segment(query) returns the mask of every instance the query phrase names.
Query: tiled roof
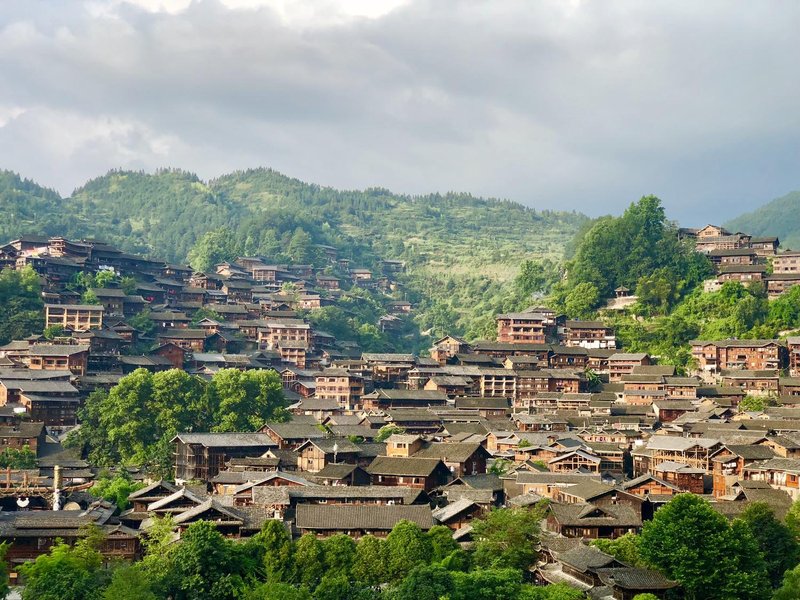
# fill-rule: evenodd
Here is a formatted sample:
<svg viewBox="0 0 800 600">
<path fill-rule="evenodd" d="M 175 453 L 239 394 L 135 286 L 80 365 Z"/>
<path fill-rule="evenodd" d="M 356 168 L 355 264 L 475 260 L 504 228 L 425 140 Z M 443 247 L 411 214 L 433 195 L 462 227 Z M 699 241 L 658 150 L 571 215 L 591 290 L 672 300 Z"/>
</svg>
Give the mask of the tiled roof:
<svg viewBox="0 0 800 600">
<path fill-rule="evenodd" d="M 426 505 L 390 505 L 386 506 L 370 505 L 322 505 L 300 504 L 296 510 L 296 525 L 298 529 L 346 531 L 350 530 L 389 531 L 401 520 L 411 521 L 424 530 L 430 529 L 434 524 L 433 518 L 430 507 Z"/>
<path fill-rule="evenodd" d="M 598 570 L 598 574 L 602 583 L 613 588 L 620 588 L 626 590 L 666 590 L 679 586 L 677 582 L 668 579 L 659 572 L 651 569 L 625 567 L 619 568 L 602 569 Z"/>
<path fill-rule="evenodd" d="M 432 474 L 437 467 L 443 463 L 437 458 L 416 458 L 394 457 L 379 456 L 375 458 L 371 464 L 367 467 L 367 471 L 371 474 L 426 477 Z"/>
<path fill-rule="evenodd" d="M 181 433 L 176 435 L 172 441 L 178 439 L 187 444 L 198 444 L 208 447 L 243 447 L 250 446 L 254 447 L 271 446 L 276 446 L 275 442 L 266 434 L 258 433 L 245 433 L 233 432 L 231 433 Z"/>
</svg>

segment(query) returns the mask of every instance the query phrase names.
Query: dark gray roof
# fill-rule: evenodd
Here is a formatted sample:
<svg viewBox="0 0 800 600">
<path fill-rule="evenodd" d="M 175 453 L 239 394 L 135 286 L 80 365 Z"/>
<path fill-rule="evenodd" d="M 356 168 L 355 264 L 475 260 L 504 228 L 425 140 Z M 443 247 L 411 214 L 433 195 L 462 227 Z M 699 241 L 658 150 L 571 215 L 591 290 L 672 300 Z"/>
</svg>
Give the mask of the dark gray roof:
<svg viewBox="0 0 800 600">
<path fill-rule="evenodd" d="M 487 455 L 488 453 L 479 443 L 454 443 L 433 443 L 426 447 L 421 449 L 414 454 L 412 458 L 417 458 L 440 459 L 446 462 L 463 462 L 467 460 L 476 453 Z"/>
<path fill-rule="evenodd" d="M 647 591 L 656 590 L 666 590 L 679 586 L 677 582 L 668 579 L 659 572 L 651 569 L 625 567 L 621 568 L 600 569 L 598 572 L 601 582 L 610 587 L 620 588 L 626 590 L 643 590 Z"/>
<path fill-rule="evenodd" d="M 425 531 L 429 529 L 435 525 L 430 507 L 426 505 L 391 505 L 387 506 L 371 505 L 322 505 L 300 504 L 296 510 L 296 525 L 299 529 L 348 531 L 346 530 L 389 531 L 401 520 L 407 520 L 416 524 Z"/>
<path fill-rule="evenodd" d="M 191 444 L 198 444 L 208 447 L 244 447 L 248 446 L 257 447 L 267 446 L 268 447 L 276 446 L 275 442 L 266 434 L 260 433 L 247 433 L 233 432 L 231 433 L 181 433 L 175 436 L 171 441 L 180 440 L 184 443 Z"/>
<path fill-rule="evenodd" d="M 589 504 L 570 504 L 550 503 L 550 509 L 554 517 L 561 525 L 574 526 L 582 526 L 641 527 L 642 523 L 641 514 L 628 505 L 600 506 Z"/>
<path fill-rule="evenodd" d="M 279 423 L 269 423 L 264 426 L 269 429 L 283 439 L 321 439 L 326 437 L 326 433 L 318 428 L 317 426 L 305 423 L 285 422 Z"/>
<path fill-rule="evenodd" d="M 432 474 L 437 467 L 443 463 L 437 458 L 416 458 L 394 457 L 378 456 L 373 461 L 366 470 L 371 474 L 406 476 L 415 476 L 426 477 Z"/>
<path fill-rule="evenodd" d="M 90 346 L 86 345 L 77 345 L 35 344 L 30 347 L 29 354 L 36 356 L 54 356 L 61 357 L 88 351 Z"/>
</svg>

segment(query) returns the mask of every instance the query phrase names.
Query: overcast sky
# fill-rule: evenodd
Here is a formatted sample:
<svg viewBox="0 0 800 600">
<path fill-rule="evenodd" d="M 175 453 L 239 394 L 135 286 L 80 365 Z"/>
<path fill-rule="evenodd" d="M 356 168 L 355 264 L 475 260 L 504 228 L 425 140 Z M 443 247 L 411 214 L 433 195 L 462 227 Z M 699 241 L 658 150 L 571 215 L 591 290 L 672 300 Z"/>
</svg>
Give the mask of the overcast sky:
<svg viewBox="0 0 800 600">
<path fill-rule="evenodd" d="M 85 180 L 117 167 L 151 170 L 163 166 L 186 168 L 206 179 L 240 168 L 268 166 L 307 181 L 344 188 L 379 186 L 406 193 L 455 190 L 516 200 L 539 208 L 575 209 L 593 215 L 618 212 L 642 194 L 657 193 L 665 202 L 669 215 L 687 225 L 723 220 L 800 186 L 800 1 L 731 1 L 429 0 L 72 0 L 1 0 L 0 5 L 0 168 L 11 168 L 67 195 Z"/>
</svg>

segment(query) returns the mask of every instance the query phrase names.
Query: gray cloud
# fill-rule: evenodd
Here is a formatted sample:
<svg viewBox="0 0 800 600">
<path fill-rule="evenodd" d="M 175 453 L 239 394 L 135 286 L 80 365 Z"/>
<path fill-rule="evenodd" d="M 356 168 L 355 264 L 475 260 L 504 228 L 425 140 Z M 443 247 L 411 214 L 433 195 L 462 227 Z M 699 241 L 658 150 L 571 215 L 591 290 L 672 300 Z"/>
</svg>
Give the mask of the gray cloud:
<svg viewBox="0 0 800 600">
<path fill-rule="evenodd" d="M 110 168 L 183 167 L 207 179 L 234 169 L 265 165 L 309 181 L 350 189 L 377 185 L 408 193 L 455 190 L 516 200 L 541 208 L 572 208 L 592 214 L 615 213 L 644 193 L 663 197 L 670 215 L 688 224 L 722 220 L 799 186 L 800 112 L 794 107 L 800 92 L 800 42 L 794 32 L 800 12 L 797 2 L 646 2 L 394 0 L 381 15 L 347 15 L 350 4 L 332 1 L 234 2 L 251 8 L 231 8 L 218 0 L 140 0 L 74 3 L 6 0 L 0 13 L 0 164 L 65 192 Z M 380 2 L 361 3 L 374 13 Z"/>
</svg>

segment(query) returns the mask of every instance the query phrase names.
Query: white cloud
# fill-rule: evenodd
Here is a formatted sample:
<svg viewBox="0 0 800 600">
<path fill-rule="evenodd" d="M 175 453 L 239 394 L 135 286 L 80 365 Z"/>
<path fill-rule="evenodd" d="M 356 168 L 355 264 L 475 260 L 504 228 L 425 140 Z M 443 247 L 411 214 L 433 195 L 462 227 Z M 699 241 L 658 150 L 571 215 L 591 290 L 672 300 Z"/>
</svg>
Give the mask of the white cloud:
<svg viewBox="0 0 800 600">
<path fill-rule="evenodd" d="M 266 165 L 310 181 L 349 188 L 379 185 L 411 193 L 457 189 L 555 208 L 575 208 L 595 214 L 617 210 L 644 193 L 661 194 L 672 214 L 688 222 L 719 219 L 719 211 L 737 212 L 799 186 L 795 167 L 800 143 L 800 115 L 793 104 L 800 93 L 796 64 L 800 43 L 794 31 L 800 5 L 760 2 L 739 5 L 734 12 L 725 2 L 615 2 L 403 0 L 91 0 L 82 10 L 31 0 L 11 0 L 0 23 L 0 164 L 66 191 L 109 168 L 179 166 L 210 178 L 230 169 Z"/>
</svg>

